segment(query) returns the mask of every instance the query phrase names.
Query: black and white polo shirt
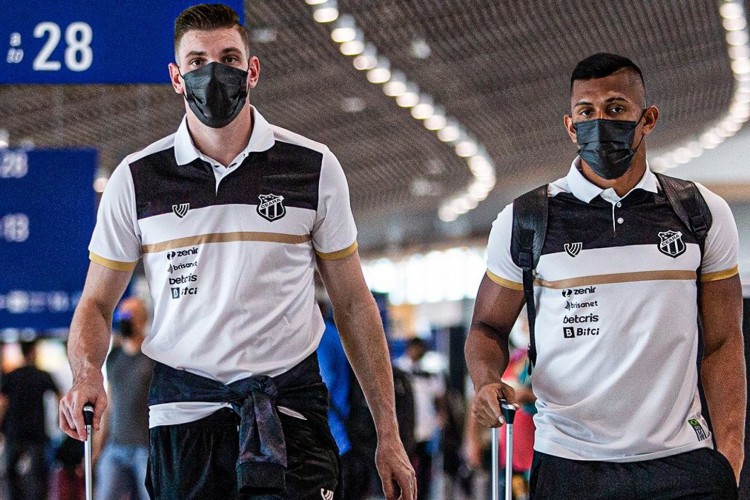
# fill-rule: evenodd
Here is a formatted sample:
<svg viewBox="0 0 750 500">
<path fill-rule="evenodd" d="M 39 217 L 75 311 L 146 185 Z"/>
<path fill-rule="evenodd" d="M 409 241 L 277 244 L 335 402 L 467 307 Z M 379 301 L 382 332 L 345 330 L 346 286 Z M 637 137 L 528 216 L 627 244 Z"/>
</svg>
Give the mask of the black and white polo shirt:
<svg viewBox="0 0 750 500">
<path fill-rule="evenodd" d="M 697 281 L 699 268 L 702 281 L 725 279 L 737 274 L 738 237 L 734 219 L 726 202 L 702 186 L 698 186 L 712 212 L 713 223 L 706 240 L 703 261 L 697 241 L 682 224 L 659 189 L 657 178 L 648 170 L 637 186 L 622 199 L 611 189 L 603 190 L 586 180 L 578 169 L 578 157 L 567 175 L 549 186 L 549 224 L 547 236 L 537 269 L 535 294 L 538 310 L 535 335 L 538 355 L 532 379 L 537 401 L 535 450 L 574 460 L 635 461 L 657 458 L 712 445 L 709 431 L 701 411 L 696 364 L 699 339 L 697 323 Z M 512 261 L 510 252 L 512 208 L 509 204 L 494 222 L 488 245 L 488 277 L 503 286 L 522 291 L 522 272 Z"/>
<path fill-rule="evenodd" d="M 316 254 L 323 259 L 345 258 L 356 250 L 356 227 L 351 213 L 347 183 L 339 162 L 326 146 L 270 124 L 254 109 L 254 130 L 246 148 L 228 168 L 201 154 L 193 144 L 184 119 L 177 132 L 126 158 L 115 170 L 103 195 L 89 251 L 91 260 L 112 269 L 130 270 L 142 258 L 155 309 L 152 328 L 143 345 L 143 352 L 158 362 L 227 383 L 254 375 L 275 375 L 285 372 L 316 350 L 325 327 L 314 297 L 314 271 Z"/>
</svg>

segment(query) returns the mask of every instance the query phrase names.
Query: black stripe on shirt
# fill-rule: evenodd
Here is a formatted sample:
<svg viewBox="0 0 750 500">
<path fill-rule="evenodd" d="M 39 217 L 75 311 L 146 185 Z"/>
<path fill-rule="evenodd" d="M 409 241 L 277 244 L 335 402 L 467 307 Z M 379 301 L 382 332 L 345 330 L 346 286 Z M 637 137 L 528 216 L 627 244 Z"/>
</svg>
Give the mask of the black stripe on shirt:
<svg viewBox="0 0 750 500">
<path fill-rule="evenodd" d="M 320 175 L 323 157 L 322 153 L 300 146 L 278 141 L 268 151 L 251 153 L 235 171 L 227 173 L 221 181 L 217 193 L 215 178 L 210 164 L 198 158 L 189 164 L 180 166 L 176 162 L 173 147 L 142 157 L 129 165 L 134 183 L 138 220 L 172 212 L 172 206 L 189 203 L 191 209 L 228 204 L 258 205 L 260 193 L 284 196 L 284 206 L 317 210 Z"/>
</svg>

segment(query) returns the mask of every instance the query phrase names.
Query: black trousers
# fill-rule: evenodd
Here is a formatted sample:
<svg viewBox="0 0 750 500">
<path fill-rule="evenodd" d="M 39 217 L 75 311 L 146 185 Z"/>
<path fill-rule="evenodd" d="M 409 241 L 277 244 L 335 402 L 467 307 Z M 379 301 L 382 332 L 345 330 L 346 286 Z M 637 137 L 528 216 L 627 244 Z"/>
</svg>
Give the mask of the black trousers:
<svg viewBox="0 0 750 500">
<path fill-rule="evenodd" d="M 195 422 L 171 426 L 156 427 L 150 430 L 150 448 L 147 478 L 147 488 L 152 499 L 167 500 L 203 500 L 222 499 L 287 500 L 331 498 L 338 485 L 339 467 L 338 451 L 327 424 L 326 413 L 306 415 L 308 421 L 280 414 L 287 450 L 286 488 L 283 492 L 254 489 L 238 492 L 235 468 L 239 445 L 238 431 L 239 417 L 231 409 L 222 409 L 210 416 Z"/>
<path fill-rule="evenodd" d="M 559 500 L 604 500 L 661 499 L 730 500 L 739 498 L 735 476 L 727 459 L 715 450 L 703 448 L 663 458 L 639 462 L 620 463 L 570 460 L 535 452 L 530 478 L 531 498 L 538 500 L 554 499 Z"/>
</svg>

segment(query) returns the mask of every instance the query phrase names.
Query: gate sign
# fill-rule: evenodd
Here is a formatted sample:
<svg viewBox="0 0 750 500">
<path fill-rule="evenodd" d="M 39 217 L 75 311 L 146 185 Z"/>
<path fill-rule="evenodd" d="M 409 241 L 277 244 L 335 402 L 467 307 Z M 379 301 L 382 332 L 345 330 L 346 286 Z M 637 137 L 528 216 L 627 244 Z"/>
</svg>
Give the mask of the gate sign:
<svg viewBox="0 0 750 500">
<path fill-rule="evenodd" d="M 74 309 L 80 297 L 88 266 L 88 244 L 95 222 L 95 196 L 93 185 L 97 159 L 95 150 L 0 150 L 0 269 L 0 333 L 9 329 L 28 329 L 44 333 L 56 333 L 69 327 Z"/>
<path fill-rule="evenodd" d="M 201 2 L 193 0 L 149 0 L 134 2 L 113 0 L 0 0 L 0 84 L 127 84 L 144 83 L 169 84 L 167 65 L 175 60 L 173 42 L 174 20 L 184 8 Z M 239 14 L 242 23 L 244 5 L 241 0 L 223 1 Z"/>
</svg>

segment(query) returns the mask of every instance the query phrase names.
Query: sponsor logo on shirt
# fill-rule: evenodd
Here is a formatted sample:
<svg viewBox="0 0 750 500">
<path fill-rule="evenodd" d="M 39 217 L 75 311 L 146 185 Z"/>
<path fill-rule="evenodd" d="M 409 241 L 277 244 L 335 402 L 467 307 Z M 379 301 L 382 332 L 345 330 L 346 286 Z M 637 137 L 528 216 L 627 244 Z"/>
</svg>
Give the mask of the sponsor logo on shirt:
<svg viewBox="0 0 750 500">
<path fill-rule="evenodd" d="M 563 324 L 572 324 L 587 323 L 591 322 L 591 323 L 599 321 L 599 316 L 596 314 L 589 314 L 584 316 L 565 316 L 563 320 Z"/>
<path fill-rule="evenodd" d="M 334 497 L 334 492 L 330 490 L 323 488 L 321 488 L 320 493 L 321 491 L 321 496 L 323 500 L 332 500 Z"/>
<path fill-rule="evenodd" d="M 178 204 L 172 205 L 172 209 L 175 214 L 176 215 L 180 218 L 183 218 L 188 212 L 190 208 L 190 204 L 188 203 L 181 203 L 183 204 Z"/>
<path fill-rule="evenodd" d="M 563 327 L 563 334 L 564 338 L 573 338 L 585 336 L 598 336 L 600 328 L 596 327 Z"/>
<path fill-rule="evenodd" d="M 198 276 L 192 273 L 190 274 L 177 277 L 174 278 L 170 277 L 168 279 L 170 285 L 178 285 L 190 283 L 194 282 L 198 280 Z"/>
<path fill-rule="evenodd" d="M 272 221 L 282 218 L 287 213 L 283 204 L 284 197 L 280 195 L 268 194 L 259 194 L 260 203 L 257 208 L 257 213 L 267 220 Z"/>
<path fill-rule="evenodd" d="M 568 255 L 572 257 L 576 257 L 582 249 L 582 242 L 576 242 L 574 243 L 565 243 L 564 245 L 564 249 Z"/>
<path fill-rule="evenodd" d="M 167 272 L 171 274 L 178 271 L 191 268 L 196 268 L 198 265 L 198 261 L 193 262 L 188 262 L 177 264 L 170 264 Z"/>
<path fill-rule="evenodd" d="M 683 234 L 679 231 L 668 230 L 670 231 L 661 232 L 657 233 L 661 240 L 657 246 L 660 252 L 668 256 L 675 258 L 683 254 L 686 249 L 686 245 L 682 239 Z"/>
<path fill-rule="evenodd" d="M 566 298 L 573 296 L 587 294 L 592 294 L 596 292 L 596 286 L 589 286 L 589 287 L 574 289 L 566 289 L 562 291 L 562 295 Z"/>
<path fill-rule="evenodd" d="M 198 287 L 171 287 L 171 293 L 172 299 L 179 299 L 184 296 L 189 295 L 193 295 L 197 294 Z"/>
<path fill-rule="evenodd" d="M 598 301 L 594 301 L 584 302 L 580 302 L 566 301 L 565 309 L 569 311 L 572 310 L 593 307 L 598 307 Z"/>
<path fill-rule="evenodd" d="M 183 250 L 171 251 L 167 252 L 166 256 L 169 261 L 175 258 L 187 256 L 198 255 L 198 247 L 192 247 L 194 248 Z"/>
<path fill-rule="evenodd" d="M 708 434 L 703 428 L 699 420 L 695 419 L 689 419 L 688 422 L 693 428 L 696 434 L 699 441 L 704 440 L 708 438 Z"/>
</svg>

